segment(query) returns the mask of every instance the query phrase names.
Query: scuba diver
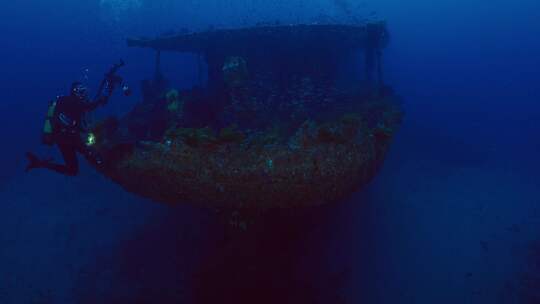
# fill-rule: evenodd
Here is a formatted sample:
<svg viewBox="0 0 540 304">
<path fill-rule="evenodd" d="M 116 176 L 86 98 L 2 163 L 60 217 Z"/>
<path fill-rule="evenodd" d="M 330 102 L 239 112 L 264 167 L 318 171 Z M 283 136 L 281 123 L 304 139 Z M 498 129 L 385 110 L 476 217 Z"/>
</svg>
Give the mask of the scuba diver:
<svg viewBox="0 0 540 304">
<path fill-rule="evenodd" d="M 81 154 L 93 165 L 99 169 L 103 168 L 105 164 L 103 159 L 92 146 L 95 139 L 91 133 L 87 133 L 85 115 L 101 106 L 106 105 L 114 90 L 118 85 L 122 84 L 122 78 L 116 75 L 117 70 L 125 64 L 122 60 L 119 64 L 115 64 L 108 73 L 106 73 L 96 96 L 93 101 L 89 101 L 88 90 L 81 82 L 74 82 L 71 86 L 70 95 L 59 97 L 50 105 L 43 133 L 43 143 L 51 146 L 56 144 L 60 151 L 64 160 L 64 164 L 58 164 L 53 162 L 51 158 L 46 159 L 42 159 L 30 152 L 25 153 L 29 162 L 26 168 L 26 172 L 38 168 L 48 169 L 69 176 L 74 176 L 78 174 L 79 168 L 77 157 L 77 153 Z M 129 88 L 125 85 L 121 85 L 125 95 L 129 95 Z"/>
</svg>

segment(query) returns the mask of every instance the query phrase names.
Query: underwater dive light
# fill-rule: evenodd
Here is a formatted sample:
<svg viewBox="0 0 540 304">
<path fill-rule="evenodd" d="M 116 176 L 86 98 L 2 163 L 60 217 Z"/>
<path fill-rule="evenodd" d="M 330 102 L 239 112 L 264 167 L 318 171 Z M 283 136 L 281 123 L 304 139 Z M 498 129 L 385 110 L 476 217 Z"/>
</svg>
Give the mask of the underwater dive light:
<svg viewBox="0 0 540 304">
<path fill-rule="evenodd" d="M 91 146 L 95 145 L 96 141 L 96 138 L 94 134 L 93 133 L 89 133 L 87 137 L 86 144 L 87 146 Z"/>
</svg>

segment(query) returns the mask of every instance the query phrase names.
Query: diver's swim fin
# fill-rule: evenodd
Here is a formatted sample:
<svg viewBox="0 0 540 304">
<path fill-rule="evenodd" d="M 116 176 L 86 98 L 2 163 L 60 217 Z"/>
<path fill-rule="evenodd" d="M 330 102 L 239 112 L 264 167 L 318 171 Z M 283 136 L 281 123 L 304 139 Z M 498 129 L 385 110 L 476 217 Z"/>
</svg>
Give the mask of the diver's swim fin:
<svg viewBox="0 0 540 304">
<path fill-rule="evenodd" d="M 25 172 L 28 172 L 33 169 L 42 167 L 43 165 L 43 161 L 39 159 L 36 155 L 30 152 L 28 152 L 27 151 L 26 156 L 29 162 L 25 169 Z"/>
</svg>

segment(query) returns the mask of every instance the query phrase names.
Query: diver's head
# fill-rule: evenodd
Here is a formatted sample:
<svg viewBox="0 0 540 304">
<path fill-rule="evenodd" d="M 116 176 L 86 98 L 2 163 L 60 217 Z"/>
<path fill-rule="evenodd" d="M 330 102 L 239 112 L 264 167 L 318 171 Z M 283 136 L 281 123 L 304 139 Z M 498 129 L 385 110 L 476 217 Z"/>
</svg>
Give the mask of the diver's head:
<svg viewBox="0 0 540 304">
<path fill-rule="evenodd" d="M 74 82 L 71 87 L 71 95 L 76 97 L 81 100 L 86 100 L 88 97 L 88 90 L 86 86 L 85 86 L 80 82 Z"/>
</svg>

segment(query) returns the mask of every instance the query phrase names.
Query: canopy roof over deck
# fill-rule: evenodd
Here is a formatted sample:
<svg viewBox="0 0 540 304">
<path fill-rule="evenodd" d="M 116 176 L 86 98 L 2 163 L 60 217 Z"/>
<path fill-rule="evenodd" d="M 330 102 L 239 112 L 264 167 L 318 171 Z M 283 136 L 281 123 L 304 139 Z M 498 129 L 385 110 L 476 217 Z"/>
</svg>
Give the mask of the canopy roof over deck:
<svg viewBox="0 0 540 304">
<path fill-rule="evenodd" d="M 275 78 L 286 82 L 291 75 L 310 75 L 310 77 L 324 77 L 335 78 L 342 63 L 349 62 L 349 55 L 361 49 L 365 50 L 366 57 L 365 64 L 365 75 L 367 80 L 381 78 L 380 67 L 380 51 L 387 46 L 389 39 L 385 22 L 378 22 L 359 25 L 350 25 L 330 24 L 260 26 L 247 28 L 229 29 L 219 29 L 201 32 L 185 33 L 155 38 L 135 38 L 127 40 L 128 46 L 133 47 L 149 48 L 157 51 L 157 71 L 159 71 L 159 55 L 161 51 L 168 51 L 201 54 L 208 65 L 208 77 L 210 86 L 219 85 L 222 79 L 222 69 L 228 57 L 239 57 L 245 59 L 251 72 L 270 74 Z"/>
<path fill-rule="evenodd" d="M 200 53 L 207 53 L 215 49 L 225 49 L 235 53 L 240 53 L 246 50 L 254 48 L 254 40 L 259 47 L 287 45 L 288 49 L 317 47 L 324 46 L 331 46 L 349 49 L 375 47 L 385 47 L 387 42 L 387 34 L 385 22 L 358 25 L 282 25 L 232 29 L 219 29 L 202 32 L 186 33 L 152 39 L 144 38 L 136 38 L 128 39 L 128 46 L 150 48 L 157 50 Z"/>
</svg>

